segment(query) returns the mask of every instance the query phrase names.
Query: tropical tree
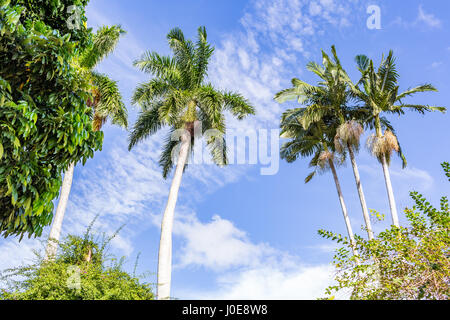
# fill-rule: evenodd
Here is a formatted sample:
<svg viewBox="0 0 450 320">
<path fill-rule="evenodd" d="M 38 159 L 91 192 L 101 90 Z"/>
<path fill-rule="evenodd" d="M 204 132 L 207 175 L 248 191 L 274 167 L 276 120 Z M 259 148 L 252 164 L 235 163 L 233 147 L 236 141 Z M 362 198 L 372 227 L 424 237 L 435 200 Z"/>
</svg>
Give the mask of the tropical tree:
<svg viewBox="0 0 450 320">
<path fill-rule="evenodd" d="M 90 84 L 76 66 L 71 63 L 92 39 L 91 31 L 85 28 L 84 24 L 77 30 L 68 30 L 67 26 L 54 22 L 67 20 L 66 12 L 62 10 L 62 4 L 73 5 L 84 4 L 88 1 L 18 1 L 0 0 L 0 175 L 0 234 L 5 237 L 17 235 L 21 240 L 24 235 L 33 236 L 41 236 L 44 227 L 50 225 L 53 215 L 53 201 L 58 195 L 61 184 L 61 174 L 72 162 L 85 161 L 93 156 L 94 152 L 101 148 L 103 137 L 101 133 L 92 131 L 92 109 L 85 104 L 90 95 Z M 80 20 L 85 21 L 84 9 L 80 8 Z M 48 17 L 45 12 L 53 12 Z"/>
<path fill-rule="evenodd" d="M 310 104 L 306 110 L 300 109 L 301 116 L 300 121 L 306 130 L 314 122 L 320 120 L 324 117 L 333 117 L 336 124 L 338 126 L 334 140 L 336 151 L 342 154 L 349 152 L 351 162 L 362 210 L 369 239 L 373 239 L 373 234 L 372 227 L 358 168 L 356 161 L 355 154 L 359 149 L 360 145 L 360 137 L 363 132 L 363 126 L 359 123 L 367 118 L 365 113 L 360 108 L 347 106 L 352 99 L 345 80 L 345 73 L 338 57 L 334 45 L 331 49 L 333 56 L 332 60 L 322 49 L 322 65 L 312 62 L 308 63 L 307 69 L 317 75 L 321 79 L 316 86 L 311 85 L 305 82 L 295 78 L 292 81 L 293 87 L 282 91 L 276 94 L 275 100 L 280 103 L 290 100 L 296 100 L 300 103 Z M 298 113 L 294 115 L 300 117 Z M 384 124 L 386 119 L 382 119 Z"/>
<path fill-rule="evenodd" d="M 155 52 L 146 52 L 143 57 L 135 62 L 135 66 L 141 70 L 155 76 L 149 82 L 139 85 L 135 91 L 132 102 L 141 106 L 142 110 L 129 137 L 129 150 L 141 141 L 164 127 L 169 127 L 170 131 L 159 161 L 163 171 L 163 177 L 167 178 L 170 171 L 176 162 L 176 167 L 162 220 L 158 262 L 158 270 L 157 293 L 158 299 L 169 299 L 171 282 L 172 230 L 175 208 L 183 173 L 186 166 L 189 153 L 193 150 L 194 134 L 203 135 L 210 149 L 213 161 L 218 165 L 222 166 L 227 164 L 225 137 L 226 131 L 225 117 L 224 112 L 229 111 L 234 116 L 241 119 L 255 112 L 251 104 L 239 93 L 220 91 L 206 81 L 209 61 L 215 49 L 207 41 L 207 35 L 205 27 L 199 27 L 198 32 L 198 38 L 195 43 L 190 40 L 185 39 L 183 32 L 178 28 L 172 29 L 167 36 L 169 46 L 174 56 L 162 56 Z"/>
<path fill-rule="evenodd" d="M 365 108 L 370 112 L 366 121 L 373 122 L 376 133 L 369 138 L 368 145 L 372 153 L 379 161 L 382 165 L 392 218 L 393 224 L 398 227 L 399 223 L 398 215 L 389 170 L 390 159 L 393 151 L 397 151 L 403 160 L 403 166 L 406 167 L 406 160 L 403 154 L 397 138 L 394 132 L 388 129 L 383 132 L 381 117 L 382 113 L 403 115 L 406 110 L 410 110 L 419 112 L 423 114 L 430 111 L 438 111 L 445 112 L 446 108 L 423 105 L 402 103 L 404 99 L 420 92 L 437 91 L 435 87 L 430 84 L 425 84 L 399 93 L 399 86 L 398 82 L 399 76 L 397 72 L 393 51 L 391 50 L 385 59 L 383 55 L 379 68 L 375 70 L 373 61 L 364 55 L 358 55 L 355 59 L 362 77 L 355 85 L 345 73 L 346 82 L 349 86 L 352 94 L 359 102 L 363 103 Z"/>
<path fill-rule="evenodd" d="M 306 108 L 290 109 L 283 113 L 281 123 L 281 137 L 286 138 L 291 140 L 282 145 L 280 154 L 283 159 L 290 163 L 294 162 L 300 157 L 312 157 L 309 165 L 315 170 L 306 177 L 305 183 L 310 182 L 313 177 L 318 173 L 322 173 L 331 170 L 334 179 L 350 243 L 354 243 L 355 241 L 347 209 L 337 174 L 335 163 L 342 163 L 342 159 L 336 158 L 335 147 L 333 142 L 336 131 L 336 122 L 334 117 L 326 117 L 313 123 L 306 129 L 301 121 L 308 109 Z M 358 254 L 355 247 L 353 252 L 356 258 Z"/>
<path fill-rule="evenodd" d="M 88 101 L 87 105 L 93 109 L 93 128 L 96 132 L 101 130 L 102 126 L 109 118 L 112 123 L 127 128 L 127 111 L 123 101 L 116 82 L 112 80 L 107 76 L 93 71 L 100 61 L 113 51 L 117 44 L 121 35 L 124 34 L 124 30 L 119 26 L 108 27 L 104 26 L 98 30 L 94 37 L 93 43 L 74 63 L 91 85 L 91 97 Z M 55 256 L 59 239 L 60 237 L 62 224 L 70 193 L 75 165 L 73 161 L 65 172 L 60 194 L 59 201 L 50 233 L 46 251 L 46 259 L 50 259 Z"/>
</svg>

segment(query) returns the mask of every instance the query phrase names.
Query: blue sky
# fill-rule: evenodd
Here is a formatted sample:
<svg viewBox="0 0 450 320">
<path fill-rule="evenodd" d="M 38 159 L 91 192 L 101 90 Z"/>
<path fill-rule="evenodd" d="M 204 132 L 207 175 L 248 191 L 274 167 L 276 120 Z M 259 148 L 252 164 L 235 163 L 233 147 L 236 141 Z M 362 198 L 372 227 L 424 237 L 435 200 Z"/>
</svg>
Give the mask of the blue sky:
<svg viewBox="0 0 450 320">
<path fill-rule="evenodd" d="M 257 115 L 241 122 L 229 118 L 228 127 L 232 129 L 277 129 L 281 113 L 296 104 L 277 105 L 271 98 L 277 91 L 290 86 L 290 79 L 295 76 L 313 84 L 317 79 L 306 71 L 305 66 L 310 59 L 320 62 L 320 50 L 335 44 L 343 64 L 354 80 L 358 75 L 353 59 L 356 54 L 365 53 L 379 63 L 382 54 L 394 49 L 402 89 L 425 83 L 434 84 L 440 92 L 417 95 L 411 102 L 448 107 L 450 87 L 448 80 L 450 57 L 449 27 L 450 3 L 446 1 L 403 1 L 273 0 L 251 1 L 236 0 L 146 1 L 92 0 L 87 11 L 89 26 L 121 24 L 127 32 L 114 54 L 101 64 L 98 69 L 118 81 L 129 110 L 131 124 L 136 118 L 138 109 L 130 104 L 131 94 L 138 83 L 148 80 L 149 76 L 134 68 L 131 63 L 146 50 L 170 54 L 164 35 L 178 25 L 189 39 L 195 37 L 198 26 L 205 25 L 216 50 L 209 69 L 209 80 L 219 88 L 235 90 L 246 96 L 257 107 Z M 323 229 L 346 233 L 331 173 L 316 176 L 307 186 L 303 181 L 309 171 L 307 158 L 293 164 L 281 162 L 277 175 L 262 176 L 259 165 L 232 165 L 223 169 L 208 165 L 192 165 L 186 170 L 177 204 L 174 237 L 172 295 L 178 298 L 250 299 L 259 298 L 306 299 L 320 297 L 331 280 L 332 270 L 329 264 L 333 255 L 334 244 L 320 238 L 316 230 Z M 111 252 L 130 257 L 126 267 L 132 270 L 136 254 L 141 253 L 138 271 L 156 273 L 161 214 L 164 208 L 170 181 L 164 181 L 157 163 L 162 133 L 154 136 L 131 152 L 127 152 L 127 131 L 106 124 L 104 149 L 84 166 L 77 166 L 63 229 L 64 234 L 82 232 L 96 214 L 101 214 L 96 227 L 101 231 L 112 232 L 122 224 L 127 225 L 112 243 Z M 402 170 L 398 157 L 392 162 L 391 173 L 401 221 L 405 221 L 401 210 L 411 204 L 407 193 L 412 190 L 420 191 L 436 205 L 441 195 L 449 193 L 448 183 L 441 172 L 440 162 L 450 161 L 449 114 L 408 114 L 401 117 L 391 117 L 408 160 L 408 169 Z M 357 159 L 369 207 L 387 215 L 386 222 L 374 224 L 378 233 L 391 222 L 381 165 L 362 147 Z M 0 244 L 0 269 L 31 259 L 31 249 L 42 247 L 40 240 L 2 240 Z M 350 164 L 338 170 L 353 228 L 358 234 L 365 235 L 360 229 L 363 221 Z M 381 30 L 369 30 L 366 26 L 368 5 L 378 5 L 381 9 Z M 154 274 L 148 281 L 157 281 Z M 370 133 L 366 131 L 364 142 Z"/>
</svg>

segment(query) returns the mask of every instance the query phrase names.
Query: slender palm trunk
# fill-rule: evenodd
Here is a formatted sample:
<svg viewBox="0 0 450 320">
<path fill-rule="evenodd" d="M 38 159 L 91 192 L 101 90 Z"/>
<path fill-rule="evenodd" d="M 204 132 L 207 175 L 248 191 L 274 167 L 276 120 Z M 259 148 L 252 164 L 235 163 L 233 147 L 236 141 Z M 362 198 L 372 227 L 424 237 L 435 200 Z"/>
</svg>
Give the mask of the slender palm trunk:
<svg viewBox="0 0 450 320">
<path fill-rule="evenodd" d="M 385 180 L 386 186 L 392 218 L 393 223 L 396 227 L 400 227 L 399 222 L 396 204 L 394 195 L 391 182 L 389 168 L 386 159 L 387 158 L 383 155 L 381 159 Z"/>
<path fill-rule="evenodd" d="M 64 177 L 61 189 L 60 197 L 52 226 L 49 237 L 48 243 L 47 243 L 45 260 L 55 259 L 54 258 L 57 252 L 58 242 L 60 238 L 62 224 L 69 197 L 70 192 L 72 184 L 74 169 L 74 165 L 73 163 L 69 165 L 68 170 L 64 173 Z"/>
<path fill-rule="evenodd" d="M 337 191 L 345 222 L 347 229 L 348 234 L 354 255 L 358 257 L 358 253 L 356 249 L 354 236 L 350 222 L 350 221 L 345 203 L 340 185 L 335 167 L 333 161 L 329 158 L 329 163 L 334 179 Z"/>
<path fill-rule="evenodd" d="M 399 227 L 399 222 L 396 204 L 392 186 L 389 169 L 385 155 L 382 155 L 381 160 L 385 181 L 388 197 L 391 214 L 393 223 L 395 226 Z M 375 127 L 376 125 L 376 133 L 378 138 L 381 138 L 383 135 L 380 122 L 379 116 L 377 116 L 375 120 L 376 120 Z"/>
<path fill-rule="evenodd" d="M 367 207 L 362 185 L 360 180 L 360 176 L 354 153 L 353 147 L 349 144 L 348 143 L 348 148 L 352 165 L 353 170 L 357 188 L 363 213 L 369 240 L 372 240 L 374 237 L 372 228 L 370 218 Z"/>
<path fill-rule="evenodd" d="M 187 159 L 191 139 L 189 133 L 187 132 L 181 136 L 181 146 L 174 175 L 162 221 L 158 261 L 158 269 L 157 296 L 158 300 L 166 300 L 170 299 L 171 279 L 172 257 L 172 232 L 174 217 L 174 212 L 184 169 Z"/>
</svg>

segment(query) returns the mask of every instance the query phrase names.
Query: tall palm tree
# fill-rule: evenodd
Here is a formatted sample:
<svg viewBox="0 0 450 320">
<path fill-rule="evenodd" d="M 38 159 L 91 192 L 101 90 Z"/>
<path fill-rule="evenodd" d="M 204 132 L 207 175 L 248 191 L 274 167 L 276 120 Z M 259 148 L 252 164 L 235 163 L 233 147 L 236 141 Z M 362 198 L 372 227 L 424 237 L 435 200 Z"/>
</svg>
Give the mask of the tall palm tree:
<svg viewBox="0 0 450 320">
<path fill-rule="evenodd" d="M 336 123 L 335 118 L 329 116 L 314 122 L 306 129 L 302 123 L 302 115 L 308 112 L 307 108 L 289 109 L 283 113 L 281 123 L 281 136 L 291 140 L 282 145 L 280 154 L 283 159 L 290 163 L 294 162 L 300 157 L 311 157 L 310 165 L 315 170 L 306 177 L 305 183 L 307 183 L 318 173 L 322 173 L 328 170 L 332 172 L 338 195 L 342 211 L 350 242 L 353 248 L 353 253 L 357 258 L 358 254 L 355 245 L 355 240 L 343 195 L 337 174 L 335 164 L 342 162 L 342 159 L 337 159 L 335 154 L 334 137 L 336 133 Z"/>
<path fill-rule="evenodd" d="M 205 27 L 199 27 L 197 43 L 185 39 L 182 31 L 178 28 L 172 29 L 167 36 L 169 46 L 173 53 L 172 57 L 162 56 L 155 52 L 147 52 L 134 64 L 141 70 L 155 76 L 148 82 L 140 85 L 135 91 L 133 98 L 133 103 L 140 105 L 142 110 L 129 137 L 129 146 L 130 150 L 138 143 L 159 130 L 163 127 L 170 127 L 170 132 L 159 161 L 163 171 L 163 177 L 166 179 L 176 160 L 176 167 L 162 220 L 158 262 L 157 299 L 170 299 L 172 242 L 172 230 L 175 208 L 179 189 L 189 153 L 193 150 L 194 136 L 201 121 L 201 135 L 207 136 L 206 141 L 210 149 L 214 162 L 221 166 L 227 164 L 225 137 L 226 129 L 224 111 L 230 111 L 238 120 L 255 113 L 254 109 L 244 97 L 237 93 L 219 91 L 206 81 L 209 60 L 213 53 L 214 49 L 207 41 L 207 35 Z M 207 134 L 210 129 L 215 130 L 215 134 Z"/>
<path fill-rule="evenodd" d="M 112 123 L 126 128 L 128 126 L 127 119 L 127 111 L 123 101 L 116 82 L 112 80 L 107 76 L 99 73 L 94 70 L 97 65 L 115 49 L 120 37 L 125 31 L 119 26 L 114 26 L 110 27 L 104 26 L 99 29 L 94 36 L 92 46 L 80 55 L 73 63 L 84 76 L 90 80 L 92 98 L 87 102 L 89 106 L 93 108 L 93 130 L 100 131 L 104 123 L 109 119 Z M 46 249 L 46 255 L 45 260 L 52 259 L 56 254 L 59 238 L 60 240 L 61 229 L 68 201 L 72 183 L 75 164 L 71 163 L 64 174 L 59 200 Z"/>
<path fill-rule="evenodd" d="M 275 100 L 281 103 L 286 101 L 295 99 L 302 103 L 311 104 L 300 116 L 297 112 L 296 116 L 300 117 L 302 125 L 307 129 L 310 125 L 326 116 L 333 117 L 338 127 L 334 141 L 337 151 L 342 154 L 348 151 L 350 157 L 367 232 L 369 239 L 373 239 L 373 232 L 357 164 L 355 157 L 355 152 L 359 150 L 360 142 L 360 137 L 363 132 L 360 122 L 365 115 L 359 108 L 352 108 L 347 106 L 351 97 L 346 83 L 345 72 L 337 55 L 335 47 L 333 45 L 331 49 L 333 56 L 332 60 L 322 49 L 322 66 L 312 61 L 307 65 L 307 69 L 317 75 L 320 79 L 318 85 L 314 86 L 297 79 L 292 80 L 293 87 L 282 91 L 276 94 Z"/>
<path fill-rule="evenodd" d="M 390 159 L 393 151 L 397 151 L 403 160 L 403 166 L 406 167 L 406 160 L 402 153 L 398 140 L 395 134 L 392 130 L 388 129 L 384 131 L 381 121 L 381 117 L 382 113 L 403 115 L 407 109 L 419 112 L 423 114 L 428 111 L 438 111 L 445 112 L 446 108 L 425 105 L 409 104 L 405 104 L 402 100 L 419 92 L 436 91 L 438 90 L 430 84 L 425 84 L 405 91 L 399 94 L 399 87 L 398 83 L 399 75 L 396 69 L 395 60 L 392 49 L 386 58 L 382 58 L 379 68 L 375 70 L 373 61 L 364 55 L 358 55 L 355 59 L 362 77 L 355 85 L 346 74 L 346 83 L 349 85 L 352 95 L 364 104 L 364 108 L 369 111 L 369 116 L 366 121 L 373 123 L 376 133 L 369 138 L 368 145 L 373 154 L 379 161 L 382 165 L 392 218 L 393 225 L 399 227 L 399 221 L 389 170 Z"/>
</svg>

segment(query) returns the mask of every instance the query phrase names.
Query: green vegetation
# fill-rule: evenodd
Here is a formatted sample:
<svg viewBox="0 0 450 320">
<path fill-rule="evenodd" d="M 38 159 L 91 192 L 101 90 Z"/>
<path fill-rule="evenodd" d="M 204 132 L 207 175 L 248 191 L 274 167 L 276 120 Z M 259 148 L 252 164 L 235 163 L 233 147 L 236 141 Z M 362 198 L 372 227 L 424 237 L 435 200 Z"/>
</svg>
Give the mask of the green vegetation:
<svg viewBox="0 0 450 320">
<path fill-rule="evenodd" d="M 60 250 L 54 261 L 44 261 L 40 255 L 36 254 L 36 262 L 30 265 L 7 270 L 2 273 L 0 279 L 6 284 L 6 288 L 0 291 L 0 300 L 152 300 L 154 296 L 150 284 L 141 282 L 139 277 L 134 274 L 130 274 L 123 270 L 122 266 L 124 259 L 119 260 L 107 254 L 107 246 L 117 233 L 109 237 L 104 235 L 101 239 L 90 234 L 90 227 L 83 237 L 70 235 L 59 245 Z"/>
<path fill-rule="evenodd" d="M 434 208 L 423 196 L 416 192 L 411 192 L 410 195 L 415 204 L 412 208 L 408 208 L 404 210 L 409 225 L 405 227 L 398 227 L 394 226 L 380 233 L 372 240 L 367 240 L 355 235 L 359 264 L 355 265 L 356 257 L 351 255 L 349 250 L 351 246 L 347 238 L 331 232 L 320 230 L 319 234 L 326 238 L 331 239 L 343 244 L 334 257 L 334 264 L 337 270 L 336 280 L 337 285 L 329 287 L 326 292 L 329 296 L 342 289 L 351 291 L 350 299 L 359 299 L 376 300 L 380 299 L 401 300 L 433 299 L 448 300 L 450 296 L 450 289 L 448 284 L 450 277 L 450 211 L 448 197 L 442 197 L 439 209 Z M 443 163 L 443 168 L 450 182 L 450 163 Z"/>
<path fill-rule="evenodd" d="M 91 119 L 93 111 L 85 104 L 91 96 L 89 83 L 71 62 L 81 49 L 78 43 L 71 41 L 71 33 L 63 34 L 41 21 L 29 19 L 36 18 L 36 14 L 23 14 L 29 12 L 24 7 L 11 5 L 8 1 L 0 0 L 0 99 L 2 107 L 0 113 L 0 231 L 3 236 L 17 235 L 40 236 L 44 227 L 51 223 L 53 207 L 52 200 L 57 197 L 61 182 L 61 172 L 73 163 L 93 157 L 94 151 L 101 149 L 103 136 L 101 132 L 94 132 Z"/>
</svg>

